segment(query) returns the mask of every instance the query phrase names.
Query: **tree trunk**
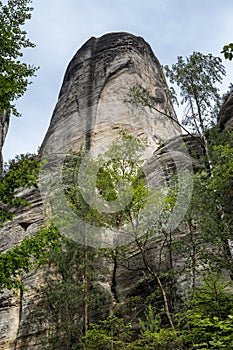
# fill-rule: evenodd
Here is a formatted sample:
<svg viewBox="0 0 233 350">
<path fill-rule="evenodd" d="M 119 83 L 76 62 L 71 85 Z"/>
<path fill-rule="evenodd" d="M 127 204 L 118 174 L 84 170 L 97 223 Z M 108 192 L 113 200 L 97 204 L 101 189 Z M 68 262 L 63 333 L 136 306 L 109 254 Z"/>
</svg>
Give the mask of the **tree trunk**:
<svg viewBox="0 0 233 350">
<path fill-rule="evenodd" d="M 5 109 L 2 116 L 1 114 L 0 117 L 0 173 L 2 172 L 3 166 L 3 161 L 2 150 L 5 140 L 8 130 L 9 126 L 9 122 L 10 118 L 9 114 Z"/>
<path fill-rule="evenodd" d="M 86 335 L 88 328 L 88 266 L 87 268 L 88 260 L 88 247 L 86 242 L 86 238 L 85 236 L 84 254 L 84 265 L 83 280 L 83 284 L 84 302 L 84 311 L 83 309 L 84 315 L 84 320 L 83 331 L 84 335 Z"/>
<path fill-rule="evenodd" d="M 166 293 L 160 278 L 158 274 L 154 271 L 151 268 L 147 259 L 147 257 L 144 248 L 137 239 L 135 241 L 137 245 L 141 252 L 143 261 L 147 270 L 157 281 L 159 286 L 162 293 L 164 304 L 165 311 L 170 325 L 173 331 L 176 332 L 171 315 L 169 308 L 167 297 Z"/>
</svg>

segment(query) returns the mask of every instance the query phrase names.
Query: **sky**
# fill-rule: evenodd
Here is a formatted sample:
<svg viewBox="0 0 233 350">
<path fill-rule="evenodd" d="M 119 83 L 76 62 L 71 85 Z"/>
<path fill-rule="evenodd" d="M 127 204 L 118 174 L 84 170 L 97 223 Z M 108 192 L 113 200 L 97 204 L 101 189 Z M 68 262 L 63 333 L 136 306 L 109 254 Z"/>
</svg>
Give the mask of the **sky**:
<svg viewBox="0 0 233 350">
<path fill-rule="evenodd" d="M 33 0 L 32 4 L 34 8 L 31 19 L 25 26 L 29 39 L 36 44 L 36 48 L 24 50 L 24 61 L 40 68 L 24 96 L 16 101 L 16 108 L 23 115 L 19 118 L 12 116 L 9 130 L 4 148 L 4 160 L 13 159 L 17 154 L 37 152 L 47 130 L 68 63 L 79 48 L 92 36 L 98 37 L 106 33 L 124 31 L 143 37 L 149 44 L 162 65 L 175 63 L 178 56 L 188 56 L 195 51 L 222 57 L 227 73 L 221 88 L 223 94 L 233 80 L 233 63 L 224 59 L 220 52 L 223 46 L 233 41 L 233 0 L 225 0 L 116 0 Z"/>
</svg>

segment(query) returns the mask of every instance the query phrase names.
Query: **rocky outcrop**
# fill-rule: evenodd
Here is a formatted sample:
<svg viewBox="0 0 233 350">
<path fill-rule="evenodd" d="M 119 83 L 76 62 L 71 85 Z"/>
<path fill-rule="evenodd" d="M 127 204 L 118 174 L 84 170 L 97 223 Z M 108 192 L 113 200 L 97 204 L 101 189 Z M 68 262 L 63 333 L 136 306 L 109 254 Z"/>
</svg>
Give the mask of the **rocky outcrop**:
<svg viewBox="0 0 233 350">
<path fill-rule="evenodd" d="M 159 62 L 153 53 L 150 47 L 142 38 L 126 33 L 112 33 L 99 38 L 92 38 L 84 44 L 71 61 L 66 71 L 63 83 L 50 125 L 40 150 L 41 157 L 53 156 L 58 157 L 61 164 L 70 151 L 78 151 L 82 147 L 91 152 L 96 153 L 106 150 L 113 140 L 119 137 L 119 131 L 123 129 L 135 136 L 147 140 L 147 157 L 152 159 L 148 162 L 147 173 L 154 183 L 159 178 L 164 177 L 164 168 L 169 161 L 171 170 L 175 166 L 191 166 L 188 154 L 180 145 L 180 139 L 181 131 L 176 122 L 166 117 L 163 113 L 170 114 L 175 121 L 176 116 L 167 93 L 167 86 Z M 39 296 L 35 294 L 34 288 L 41 284 L 41 273 L 36 272 L 23 276 L 27 291 L 21 291 L 18 296 L 13 296 L 8 292 L 1 297 L 0 318 L 0 349 L 5 350 L 35 350 L 43 348 L 39 341 L 43 328 L 36 318 L 31 306 L 38 304 Z M 0 232 L 0 247 L 2 253 L 19 243 L 26 236 L 35 235 L 45 220 L 45 211 L 38 189 L 24 190 L 21 194 L 28 199 L 31 205 L 22 207 L 16 211 L 14 221 L 6 223 Z M 157 111 L 147 107 L 143 108 L 127 103 L 129 89 L 135 85 L 139 85 L 147 89 L 156 106 Z M 135 276 L 128 270 L 119 269 L 115 275 L 119 297 L 133 292 Z M 137 252 L 132 250 L 132 262 L 137 262 Z M 110 289 L 111 279 L 105 282 L 106 288 Z M 154 248 L 150 254 L 159 255 L 158 251 Z M 158 154 L 153 153 L 160 147 Z M 158 172 L 158 161 L 161 166 Z"/>
</svg>

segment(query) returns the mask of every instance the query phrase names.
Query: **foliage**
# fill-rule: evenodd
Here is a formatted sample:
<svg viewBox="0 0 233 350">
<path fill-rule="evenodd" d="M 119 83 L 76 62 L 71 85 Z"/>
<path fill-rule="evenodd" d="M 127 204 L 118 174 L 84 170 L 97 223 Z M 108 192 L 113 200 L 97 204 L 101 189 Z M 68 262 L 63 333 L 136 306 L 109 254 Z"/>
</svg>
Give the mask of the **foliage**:
<svg viewBox="0 0 233 350">
<path fill-rule="evenodd" d="M 223 53 L 225 58 L 231 60 L 232 60 L 233 56 L 233 43 L 228 44 L 230 45 L 225 45 L 222 50 L 221 53 Z"/>
<path fill-rule="evenodd" d="M 165 328 L 162 322 L 161 316 L 151 304 L 147 307 L 144 318 L 139 320 L 139 332 L 136 337 L 132 332 L 130 323 L 125 326 L 123 334 L 124 342 L 121 337 L 121 333 L 118 329 L 119 324 L 124 325 L 123 320 L 112 316 L 91 326 L 91 328 L 83 338 L 86 349 L 94 349 L 95 345 L 99 349 L 130 349 L 135 350 L 139 349 L 156 350 L 177 349 L 195 350 L 193 349 L 203 350 L 232 349 L 233 339 L 233 320 L 232 307 L 233 295 L 229 283 L 223 281 L 219 275 L 208 275 L 204 276 L 203 284 L 194 291 L 192 299 L 188 303 L 188 308 L 185 312 L 176 314 L 176 329 Z M 116 339 L 117 331 L 120 336 Z"/>
<path fill-rule="evenodd" d="M 194 53 L 185 59 L 180 56 L 177 59 L 177 63 L 172 65 L 172 67 L 165 66 L 164 69 L 166 75 L 172 83 L 177 85 L 180 89 L 180 96 L 182 97 L 181 104 L 186 104 L 186 113 L 183 122 L 184 125 L 188 125 L 194 131 L 203 136 L 207 128 L 213 125 L 213 118 L 212 111 L 215 104 L 219 105 L 220 97 L 216 83 L 222 83 L 222 78 L 225 74 L 225 69 L 221 62 L 221 58 L 212 56 L 211 54 L 205 55 L 198 52 L 192 52 Z"/>
<path fill-rule="evenodd" d="M 94 159 L 89 159 L 85 153 L 81 152 L 75 154 L 71 154 L 71 158 L 66 161 L 63 170 L 63 184 L 65 194 L 71 207 L 80 218 L 96 226 L 114 227 L 118 227 L 131 220 L 129 213 L 133 216 L 142 209 L 147 198 L 147 190 L 145 186 L 145 178 L 143 174 L 140 158 L 144 149 L 144 147 L 141 141 L 122 131 L 119 140 L 113 143 L 108 151 Z M 78 182 L 78 177 L 81 164 L 85 164 L 86 169 L 84 180 L 80 186 L 80 179 Z M 104 206 L 112 205 L 115 200 L 119 207 L 108 210 L 102 211 Z M 127 197 L 129 194 L 130 200 L 127 205 Z"/>
<path fill-rule="evenodd" d="M 89 325 L 91 326 L 87 333 L 82 339 L 86 350 L 93 350 L 97 349 L 102 350 L 118 350 L 129 349 L 128 344 L 129 346 L 129 341 L 132 335 L 132 327 L 130 323 L 125 324 L 123 319 L 113 315 L 107 318 L 106 320 L 100 321 L 98 323 Z"/>
<path fill-rule="evenodd" d="M 226 319 L 221 319 L 216 316 L 212 318 L 204 316 L 201 314 L 192 311 L 187 313 L 188 319 L 187 325 L 191 328 L 189 330 L 182 332 L 182 337 L 184 341 L 188 346 L 189 349 L 193 349 L 204 350 L 210 349 L 217 350 L 228 349 L 228 350 L 232 349 L 233 339 L 233 315 L 229 315 Z"/>
<path fill-rule="evenodd" d="M 47 261 L 48 257 L 48 247 L 59 245 L 59 240 L 60 236 L 56 228 L 52 224 L 48 227 L 43 227 L 34 237 L 28 238 L 23 239 L 21 243 L 13 248 L 4 253 L 0 253 L 0 290 L 2 293 L 4 289 L 14 289 L 23 288 L 21 276 L 23 272 L 29 272 L 33 268 L 44 265 Z"/>
<path fill-rule="evenodd" d="M 208 315 L 210 317 L 215 317 L 224 318 L 233 312 L 233 294 L 231 289 L 232 285 L 231 281 L 224 280 L 220 274 L 206 271 L 202 276 L 202 284 L 196 288 L 193 292 L 193 297 L 189 304 L 191 305 L 192 309 L 204 315 Z"/>
<path fill-rule="evenodd" d="M 210 148 L 210 153 L 212 161 L 212 170 L 211 175 L 207 169 L 203 169 L 194 175 L 193 179 L 194 187 L 191 202 L 181 226 L 183 230 L 187 233 L 185 237 L 182 241 L 178 238 L 174 240 L 174 250 L 183 257 L 184 261 L 182 268 L 176 273 L 185 274 L 191 288 L 195 289 L 198 276 L 201 270 L 211 269 L 220 272 L 226 269 L 232 274 L 233 272 L 232 249 L 229 244 L 233 239 L 232 232 L 233 225 L 232 218 L 232 204 L 233 196 L 232 192 L 233 158 L 233 150 L 229 143 L 231 138 L 228 135 L 226 143 L 214 144 L 218 139 L 214 140 Z"/>
<path fill-rule="evenodd" d="M 181 332 L 181 336 L 186 346 L 192 349 L 231 349 L 233 342 L 233 311 L 232 307 L 233 297 L 232 291 L 228 283 L 223 281 L 219 275 L 208 274 L 210 275 L 205 276 L 203 285 L 198 288 L 194 291 L 193 298 L 189 303 L 189 308 L 185 315 L 181 316 L 183 319 L 181 323 L 183 328 Z"/>
<path fill-rule="evenodd" d="M 36 68 L 21 61 L 21 57 L 23 56 L 23 49 L 36 46 L 27 38 L 27 32 L 21 28 L 25 25 L 25 22 L 31 18 L 31 14 L 32 8 L 29 6 L 32 0 L 9 0 L 5 6 L 1 0 L 0 3 L 0 81 L 0 115 L 5 110 L 14 114 L 19 115 L 14 105 L 12 102 L 22 96 L 25 92 L 29 83 L 28 78 L 33 76 L 38 68 Z"/>
<path fill-rule="evenodd" d="M 10 161 L 8 165 L 6 164 L 1 178 L 0 187 L 0 226 L 8 220 L 12 220 L 14 215 L 13 216 L 12 207 L 16 208 L 22 205 L 27 204 L 26 200 L 17 195 L 17 191 L 24 187 L 31 188 L 29 187 L 37 186 L 37 180 L 40 168 L 40 164 L 37 156 L 30 154 L 21 155 Z"/>
<path fill-rule="evenodd" d="M 98 310 L 98 318 L 102 318 L 106 317 L 107 311 L 107 305 L 110 303 L 108 294 L 102 290 L 98 280 L 99 273 L 104 276 L 105 271 L 101 265 L 101 260 L 97 251 L 86 247 L 62 237 L 61 244 L 58 249 L 51 247 L 48 261 L 49 267 L 45 276 L 44 285 L 39 288 L 37 292 L 43 297 L 39 306 L 39 310 L 35 309 L 34 311 L 41 322 L 49 322 L 50 326 L 47 342 L 54 348 L 60 348 L 65 347 L 69 349 L 74 349 L 79 348 L 82 335 L 85 334 L 85 307 L 87 302 L 88 312 L 88 324 L 93 316 L 93 309 Z M 85 286 L 86 281 L 88 281 L 87 290 Z"/>
<path fill-rule="evenodd" d="M 145 319 L 139 319 L 140 332 L 140 336 L 132 343 L 130 349 L 138 349 L 157 350 L 162 349 L 160 350 L 171 349 L 179 349 L 178 345 L 179 347 L 180 342 L 174 330 L 170 328 L 164 328 L 162 324 L 160 312 L 158 314 L 153 306 L 149 304 L 145 311 Z"/>
<path fill-rule="evenodd" d="M 0 255 L 0 288 L 1 292 L 5 289 L 12 289 L 23 288 L 23 283 L 21 278 L 23 272 L 29 272 L 32 268 L 43 265 L 47 260 L 47 251 L 49 246 L 59 244 L 59 238 L 60 236 L 57 229 L 53 225 L 43 228 L 33 237 L 26 237 L 20 244 Z M 18 194 L 22 188 L 29 188 L 37 186 L 37 181 L 40 169 L 40 163 L 37 156 L 30 154 L 18 156 L 5 165 L 0 184 L 0 226 L 2 226 L 5 222 L 14 218 L 14 210 L 23 205 L 30 205 L 30 203 L 24 198 Z"/>
<path fill-rule="evenodd" d="M 132 86 L 129 91 L 128 98 L 125 102 L 127 103 L 144 106 L 145 107 L 153 108 L 154 106 L 154 102 L 153 98 L 148 90 L 143 87 L 142 86 L 137 84 L 137 85 Z"/>
<path fill-rule="evenodd" d="M 175 350 L 182 349 L 181 345 L 181 341 L 177 336 L 175 332 L 172 329 L 160 328 L 160 330 L 156 332 L 145 331 L 138 340 L 131 344 L 131 348 L 130 346 L 129 349 L 136 350 L 142 349 L 151 350 L 171 350 L 169 349 Z"/>
</svg>

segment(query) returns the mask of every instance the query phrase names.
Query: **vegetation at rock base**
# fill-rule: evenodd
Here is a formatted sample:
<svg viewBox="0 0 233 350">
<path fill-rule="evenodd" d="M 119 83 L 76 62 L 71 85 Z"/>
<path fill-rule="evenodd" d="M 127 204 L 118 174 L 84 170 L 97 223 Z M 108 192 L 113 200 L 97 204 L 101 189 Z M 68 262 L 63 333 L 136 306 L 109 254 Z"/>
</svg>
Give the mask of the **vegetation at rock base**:
<svg viewBox="0 0 233 350">
<path fill-rule="evenodd" d="M 48 268 L 44 277 L 44 282 L 42 286 L 38 286 L 37 291 L 42 297 L 41 302 L 30 311 L 35 314 L 37 321 L 42 324 L 49 322 L 50 326 L 46 335 L 42 340 L 45 348 L 50 344 L 51 348 L 78 349 L 78 344 L 80 344 L 82 335 L 87 331 L 88 326 L 86 322 L 92 319 L 95 323 L 98 319 L 105 318 L 108 314 L 108 309 L 111 304 L 110 296 L 104 289 L 99 282 L 98 277 L 100 274 L 104 276 L 106 268 L 103 267 L 100 252 L 99 253 L 92 249 L 62 237 L 60 241 L 60 248 L 56 247 L 51 247 L 49 257 L 47 262 Z"/>
</svg>

